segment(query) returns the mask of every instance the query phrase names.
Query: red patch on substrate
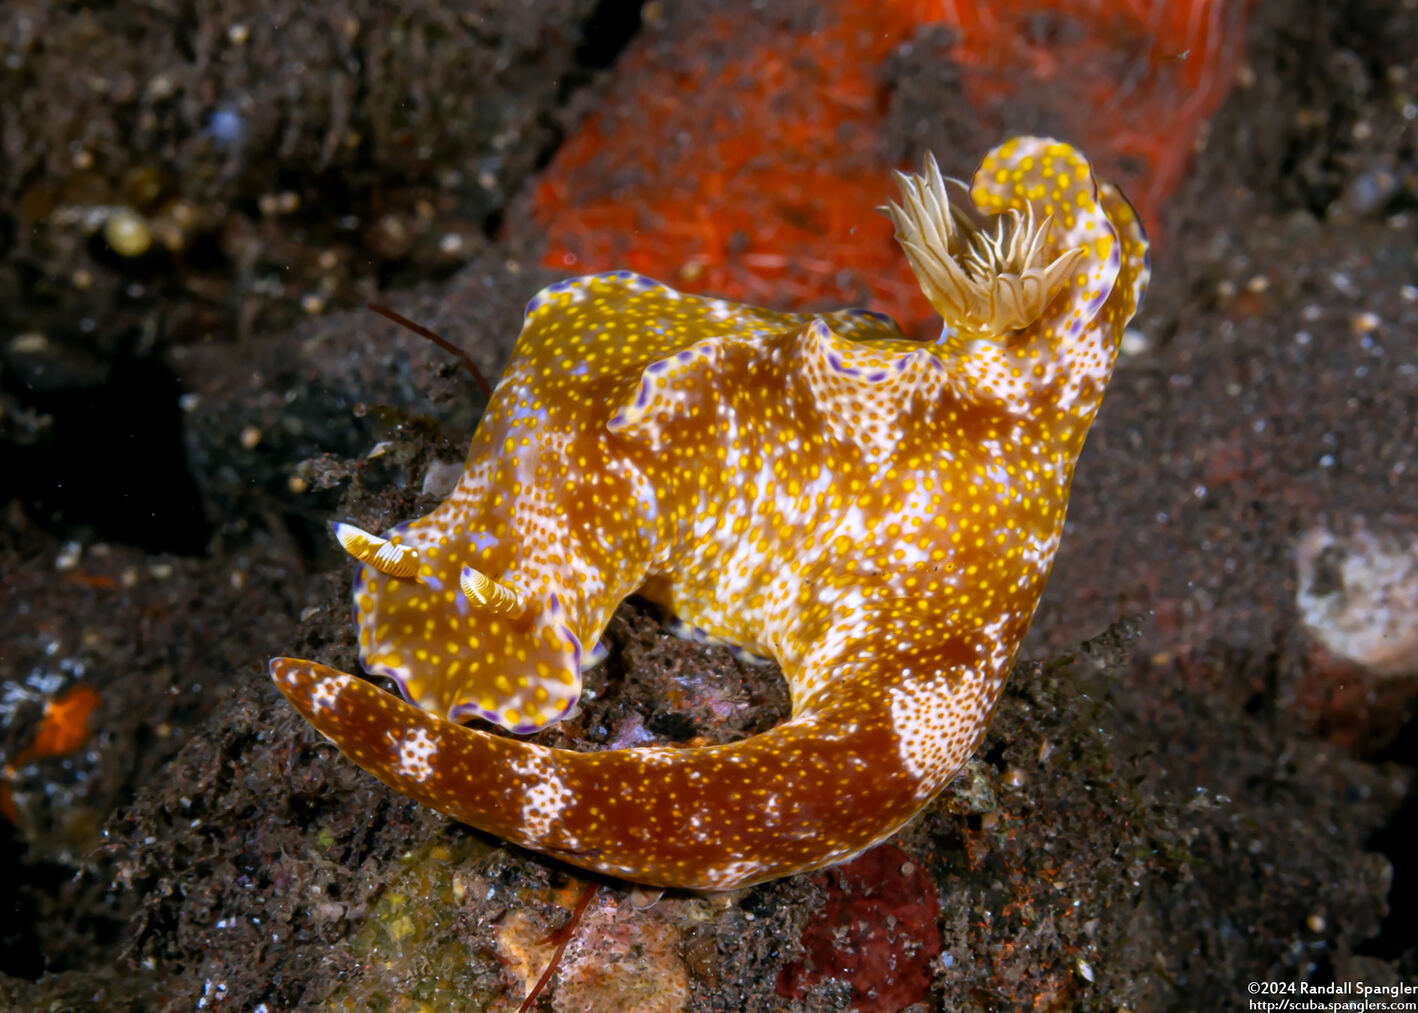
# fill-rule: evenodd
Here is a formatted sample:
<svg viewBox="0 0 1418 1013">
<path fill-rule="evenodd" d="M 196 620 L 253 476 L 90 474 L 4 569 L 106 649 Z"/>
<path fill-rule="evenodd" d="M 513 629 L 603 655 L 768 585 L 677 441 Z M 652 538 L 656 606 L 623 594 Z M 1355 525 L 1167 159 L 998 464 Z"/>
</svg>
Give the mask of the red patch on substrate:
<svg viewBox="0 0 1418 1013">
<path fill-rule="evenodd" d="M 647 28 L 616 68 L 619 90 L 564 144 L 533 194 L 533 216 L 548 232 L 546 264 L 580 274 L 626 266 L 683 288 L 782 307 L 867 302 L 894 315 L 909 329 L 933 317 L 893 243 L 888 222 L 872 210 L 893 195 L 880 154 L 881 63 L 922 25 L 941 21 L 959 30 L 961 40 L 946 54 L 964 70 L 964 99 L 983 110 L 1024 92 L 1053 132 L 1075 141 L 1134 195 L 1146 221 L 1179 179 L 1198 127 L 1226 94 L 1239 53 L 1243 0 L 1196 0 L 1171 5 L 1142 0 L 1041 0 L 1004 6 L 958 0 L 827 0 L 780 19 L 748 7 L 707 15 L 676 39 Z M 1019 128 L 1004 108 L 997 126 L 1001 136 Z"/>
<path fill-rule="evenodd" d="M 801 998 L 809 987 L 831 977 L 849 982 L 853 996 L 852 1008 L 867 1013 L 892 1013 L 926 997 L 932 977 L 931 965 L 942 949 L 938 920 L 939 896 L 934 883 L 901 849 L 884 844 L 847 863 L 817 874 L 817 880 L 827 886 L 828 898 L 822 913 L 803 931 L 802 942 L 807 951 L 806 960 L 786 965 L 778 977 L 777 993 L 787 998 Z"/>
</svg>

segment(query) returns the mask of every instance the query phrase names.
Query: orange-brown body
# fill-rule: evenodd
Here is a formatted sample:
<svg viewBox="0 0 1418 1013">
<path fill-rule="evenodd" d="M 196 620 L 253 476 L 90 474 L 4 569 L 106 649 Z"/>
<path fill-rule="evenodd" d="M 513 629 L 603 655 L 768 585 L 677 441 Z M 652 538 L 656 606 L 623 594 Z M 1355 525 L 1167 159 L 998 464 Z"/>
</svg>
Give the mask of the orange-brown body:
<svg viewBox="0 0 1418 1013">
<path fill-rule="evenodd" d="M 903 181 L 906 208 L 892 207 L 902 245 L 947 326 L 936 344 L 907 341 L 887 318 L 857 310 L 812 316 L 780 313 L 682 294 L 628 272 L 571 280 L 540 293 L 473 442 L 461 483 L 434 513 L 396 528 L 385 540 L 342 525 L 341 540 L 365 563 L 355 587 L 363 667 L 396 680 L 410 704 L 355 678 L 311 662 L 277 658 L 271 673 L 291 701 L 351 758 L 402 792 L 470 824 L 572 863 L 652 885 L 725 889 L 838 862 L 889 836 L 937 794 L 978 744 L 1043 588 L 1062 527 L 1073 469 L 1146 280 L 1146 241 L 1130 207 L 1066 144 L 1019 137 L 988 155 L 969 193 L 974 209 L 948 208 L 939 174 Z M 579 697 L 581 672 L 618 602 L 638 590 L 708 637 L 776 660 L 790 684 L 794 713 L 783 725 L 737 744 L 689 749 L 657 747 L 580 754 L 490 735 L 456 722 L 477 716 L 525 733 L 563 716 Z"/>
</svg>

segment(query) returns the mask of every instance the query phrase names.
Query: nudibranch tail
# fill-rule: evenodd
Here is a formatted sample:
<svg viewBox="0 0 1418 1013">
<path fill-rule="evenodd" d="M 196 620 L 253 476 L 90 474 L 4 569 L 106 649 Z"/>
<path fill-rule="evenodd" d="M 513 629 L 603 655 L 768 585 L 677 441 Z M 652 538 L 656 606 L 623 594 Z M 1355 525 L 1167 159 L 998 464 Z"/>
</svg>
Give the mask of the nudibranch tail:
<svg viewBox="0 0 1418 1013">
<path fill-rule="evenodd" d="M 470 825 L 577 866 L 655 886 L 708 890 L 730 889 L 846 860 L 893 833 L 924 804 L 920 781 L 902 756 L 969 751 L 977 736 L 914 742 L 909 754 L 891 731 L 892 707 L 910 706 L 911 698 L 847 685 L 838 692 L 842 703 L 807 714 L 742 742 L 710 747 L 647 747 L 591 752 L 554 749 L 454 724 L 402 701 L 363 680 L 312 662 L 280 657 L 270 664 L 273 680 L 300 713 L 349 758 L 400 793 Z M 916 728 L 930 732 L 929 718 L 923 713 Z"/>
<path fill-rule="evenodd" d="M 396 682 L 405 699 L 315 662 L 276 658 L 272 678 L 300 712 L 353 760 L 401 792 L 469 824 L 586 868 L 655 885 L 721 890 L 839 862 L 889 836 L 939 792 L 977 747 L 1036 607 L 1061 536 L 1074 467 L 1148 278 L 1147 239 L 1130 205 L 1067 143 L 1020 136 L 987 153 L 968 188 L 953 196 L 932 158 L 920 177 L 902 177 L 902 202 L 888 209 L 909 262 L 946 324 L 939 342 L 908 341 L 891 321 L 863 309 L 794 315 L 681 293 L 628 271 L 560 281 L 532 298 L 511 361 L 478 426 L 459 485 L 435 511 L 378 536 L 341 524 L 335 535 L 361 564 L 353 590 L 362 667 Z M 605 655 L 600 641 L 618 603 L 634 592 L 668 609 L 699 639 L 775 660 L 792 691 L 792 717 L 769 731 L 729 745 L 569 752 L 458 725 L 477 717 L 522 734 L 562 718 L 578 703 L 583 669 Z"/>
</svg>

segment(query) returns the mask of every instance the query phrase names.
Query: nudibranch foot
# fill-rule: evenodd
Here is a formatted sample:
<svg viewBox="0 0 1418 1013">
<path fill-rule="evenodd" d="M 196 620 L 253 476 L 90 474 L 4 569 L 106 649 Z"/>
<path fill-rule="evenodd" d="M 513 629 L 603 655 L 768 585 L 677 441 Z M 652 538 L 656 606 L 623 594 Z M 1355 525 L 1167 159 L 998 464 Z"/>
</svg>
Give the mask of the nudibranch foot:
<svg viewBox="0 0 1418 1013">
<path fill-rule="evenodd" d="M 1148 278 L 1147 239 L 1129 203 L 1067 143 L 1019 136 L 988 152 L 969 184 L 949 185 L 930 157 L 921 176 L 901 176 L 901 201 L 887 208 L 910 267 L 943 320 L 938 341 L 908 341 L 890 320 L 865 309 L 795 315 L 682 293 L 628 271 L 558 281 L 529 301 L 523 330 L 473 439 L 460 483 L 434 512 L 378 535 L 337 524 L 335 535 L 361 565 L 353 587 L 361 666 L 396 681 L 405 699 L 318 663 L 280 657 L 270 665 L 275 682 L 301 713 L 351 759 L 401 792 L 480 829 L 586 868 L 652 885 L 721 890 L 840 862 L 891 835 L 944 787 L 979 743 L 1045 584 L 1062 529 L 1074 467 Z M 616 605 L 635 592 L 665 609 L 697 639 L 773 658 L 790 685 L 792 717 L 770 730 L 730 745 L 567 751 L 458 724 L 480 718 L 516 733 L 533 732 L 571 712 Z"/>
</svg>

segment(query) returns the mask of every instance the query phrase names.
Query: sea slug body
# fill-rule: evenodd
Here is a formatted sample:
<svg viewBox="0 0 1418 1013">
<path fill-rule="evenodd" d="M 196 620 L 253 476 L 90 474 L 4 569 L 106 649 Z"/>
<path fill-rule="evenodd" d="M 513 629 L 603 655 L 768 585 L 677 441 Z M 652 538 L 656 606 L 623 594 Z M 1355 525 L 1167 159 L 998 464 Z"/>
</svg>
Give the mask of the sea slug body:
<svg viewBox="0 0 1418 1013">
<path fill-rule="evenodd" d="M 396 682 L 405 699 L 315 662 L 278 657 L 272 677 L 298 710 L 351 759 L 402 793 L 472 825 L 573 864 L 650 885 L 722 890 L 833 864 L 888 838 L 939 792 L 978 745 L 1035 608 L 1059 541 L 1073 469 L 1110 377 L 1122 333 L 1147 286 L 1147 241 L 1131 205 L 1068 144 L 1020 136 L 989 152 L 969 185 L 944 181 L 931 158 L 921 176 L 899 176 L 903 203 L 887 208 L 906 256 L 945 326 L 935 342 L 908 341 L 888 318 L 859 309 L 800 316 L 684 294 L 627 271 L 561 281 L 533 297 L 510 363 L 476 432 L 459 485 L 434 512 L 379 536 L 337 524 L 339 542 L 362 563 L 353 588 L 362 666 Z M 573 752 L 460 725 L 474 717 L 526 734 L 564 716 L 579 698 L 582 669 L 601 655 L 599 640 L 618 602 L 638 591 L 710 638 L 777 661 L 791 688 L 792 716 L 774 729 L 730 745 Z"/>
</svg>

